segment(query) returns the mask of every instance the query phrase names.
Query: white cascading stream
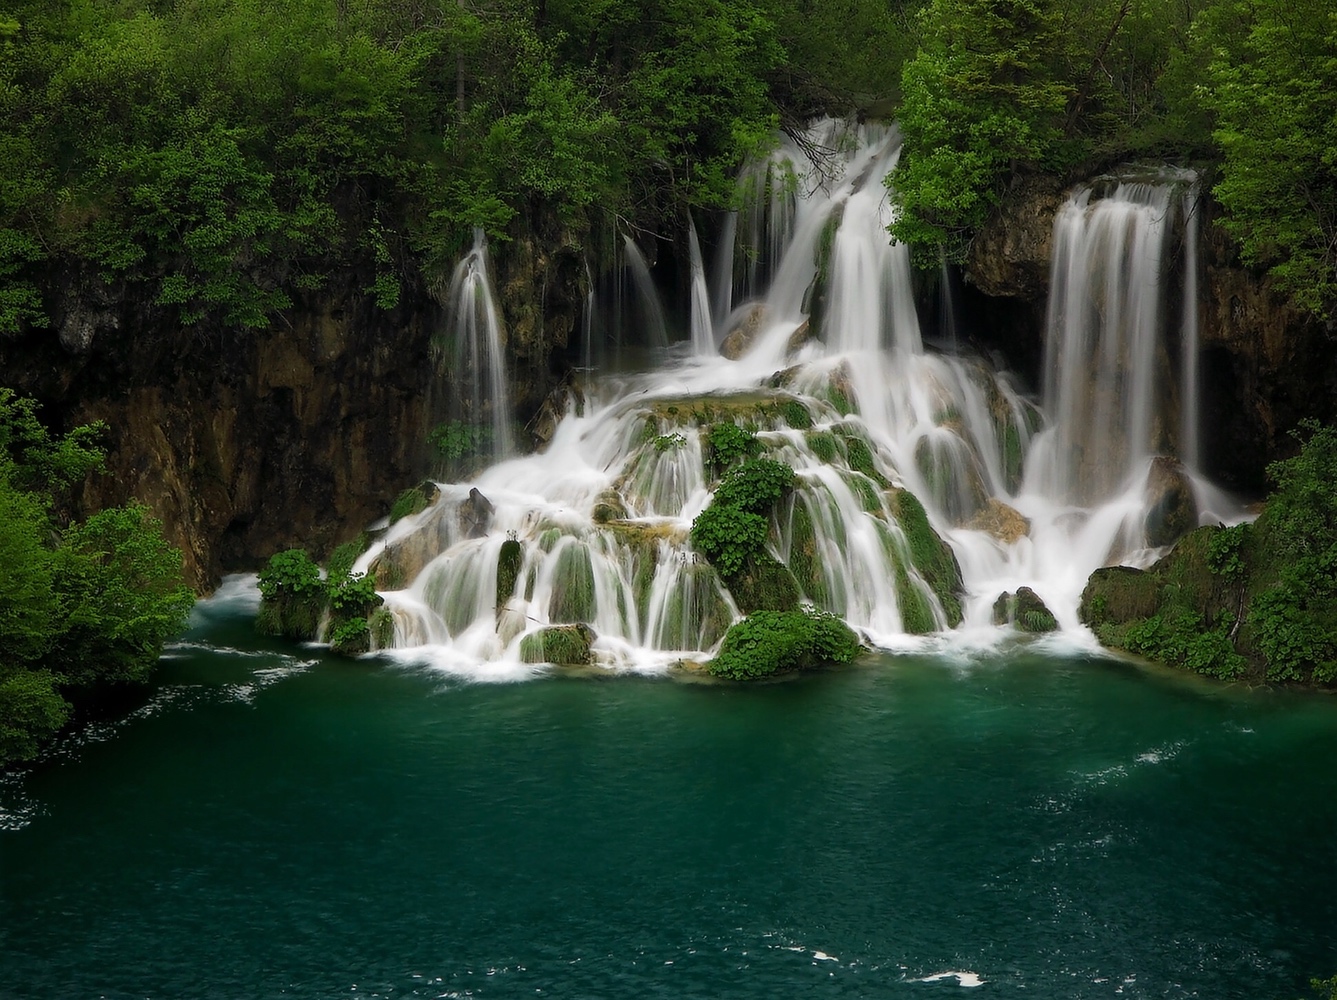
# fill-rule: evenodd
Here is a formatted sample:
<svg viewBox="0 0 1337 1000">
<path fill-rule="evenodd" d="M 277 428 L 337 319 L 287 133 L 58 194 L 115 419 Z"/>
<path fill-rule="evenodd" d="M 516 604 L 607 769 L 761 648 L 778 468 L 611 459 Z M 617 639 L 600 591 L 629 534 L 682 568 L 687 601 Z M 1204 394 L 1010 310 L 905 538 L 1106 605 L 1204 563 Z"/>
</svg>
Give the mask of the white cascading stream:
<svg viewBox="0 0 1337 1000">
<path fill-rule="evenodd" d="M 711 290 L 693 226 L 690 230 L 692 313 L 689 354 L 674 346 L 655 371 L 592 379 L 544 452 L 497 463 L 467 484 L 443 486 L 439 503 L 397 525 L 359 561 L 360 570 L 395 561 L 410 567 L 402 589 L 384 592 L 397 621 L 395 654 L 474 674 L 517 672 L 522 636 L 550 624 L 583 621 L 596 631 L 595 654 L 602 665 L 652 669 L 709 654 L 739 610 L 713 569 L 692 552 L 687 536 L 713 489 L 704 437 L 711 424 L 729 420 L 753 426 L 767 454 L 795 468 L 800 485 L 772 518 L 769 550 L 793 570 L 806 600 L 843 616 L 875 643 L 892 648 L 926 641 L 905 635 L 909 617 L 945 629 L 945 610 L 914 562 L 897 514 L 898 489 L 912 492 L 957 555 L 965 583 L 963 632 L 972 641 L 1002 641 L 1009 633 L 990 624 L 996 596 L 1028 585 L 1044 599 L 1068 634 L 1081 638 L 1076 606 L 1089 573 L 1113 561 L 1145 562 L 1155 555 L 1143 539 L 1147 466 L 1191 422 L 1196 383 L 1196 315 L 1176 318 L 1183 354 L 1179 383 L 1169 376 L 1164 299 L 1175 213 L 1191 218 L 1197 187 L 1182 175 L 1078 191 L 1057 218 L 1043 411 L 982 360 L 924 352 L 914 303 L 908 253 L 885 234 L 894 212 L 884 181 L 900 154 L 896 130 L 828 121 L 816 125 L 801 144 L 785 138 L 767 159 L 744 170 L 742 209 L 726 218 L 719 246 L 733 252 L 734 266 L 717 259 Z M 498 606 L 497 559 L 507 538 L 520 541 L 524 557 L 515 585 Z M 643 258 L 627 238 L 626 256 L 647 315 L 663 319 Z M 474 488 L 496 507 L 481 537 L 470 537 L 460 516 Z M 751 343 L 735 361 L 717 355 L 716 341 L 744 322 L 751 325 Z M 1203 516 L 1230 517 L 1218 495 Z M 1197 291 L 1188 286 L 1180 297 L 1188 311 Z"/>
</svg>

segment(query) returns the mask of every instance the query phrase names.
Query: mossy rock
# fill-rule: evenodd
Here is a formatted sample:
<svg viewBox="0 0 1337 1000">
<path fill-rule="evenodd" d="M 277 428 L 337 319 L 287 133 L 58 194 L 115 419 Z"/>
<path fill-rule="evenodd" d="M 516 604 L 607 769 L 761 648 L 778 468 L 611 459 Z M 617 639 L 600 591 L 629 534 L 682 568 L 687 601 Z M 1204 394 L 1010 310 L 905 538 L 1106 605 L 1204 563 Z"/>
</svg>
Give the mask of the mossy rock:
<svg viewBox="0 0 1337 1000">
<path fill-rule="evenodd" d="M 718 655 L 707 664 L 707 670 L 713 675 L 736 680 L 751 680 L 828 664 L 846 664 L 858 655 L 862 647 L 856 634 L 835 615 L 808 608 L 787 612 L 757 611 L 731 626 L 723 641 Z"/>
<path fill-rule="evenodd" d="M 497 570 L 496 605 L 498 610 L 504 607 L 514 593 L 515 587 L 523 561 L 523 547 L 517 539 L 507 539 L 502 545 L 499 552 Z"/>
<path fill-rule="evenodd" d="M 614 520 L 623 519 L 628 516 L 628 508 L 620 492 L 614 488 L 610 488 L 601 492 L 596 499 L 592 515 L 593 522 L 601 524 Z"/>
<path fill-rule="evenodd" d="M 395 637 L 395 620 L 393 614 L 387 609 L 382 607 L 375 610 L 369 620 L 371 639 L 375 649 L 386 649 L 393 648 Z"/>
<path fill-rule="evenodd" d="M 953 551 L 931 526 L 924 507 L 914 495 L 903 489 L 891 489 L 887 493 L 890 508 L 905 536 L 915 568 L 936 596 L 946 617 L 948 627 L 954 628 L 962 622 L 963 615 L 960 601 L 964 591 L 960 567 Z"/>
<path fill-rule="evenodd" d="M 1031 526 L 1030 521 L 1012 507 L 995 498 L 990 497 L 982 509 L 976 513 L 967 525 L 970 529 L 984 532 L 1005 543 L 1012 544 L 1029 534 Z"/>
<path fill-rule="evenodd" d="M 778 611 L 791 611 L 798 608 L 801 596 L 798 581 L 789 569 L 766 553 L 753 554 L 745 561 L 741 570 L 726 582 L 738 608 L 746 615 L 759 610 Z"/>
<path fill-rule="evenodd" d="M 591 661 L 591 647 L 596 638 L 594 630 L 582 623 L 542 628 L 521 638 L 519 650 L 521 662 L 530 663 L 551 663 L 561 665 L 588 665 Z"/>
<path fill-rule="evenodd" d="M 904 632 L 913 635 L 926 635 L 937 631 L 937 624 L 931 603 L 924 593 L 913 583 L 904 567 L 897 562 L 896 572 L 897 598 Z"/>
<path fill-rule="evenodd" d="M 389 514 L 389 520 L 392 525 L 402 518 L 420 513 L 439 499 L 440 490 L 436 483 L 425 479 L 417 485 L 405 490 L 398 495 L 392 505 Z"/>
<path fill-rule="evenodd" d="M 321 621 L 328 605 L 327 596 L 323 593 L 291 595 L 281 593 L 275 597 L 262 600 L 256 620 L 256 628 L 260 633 L 301 641 L 313 641 L 317 638 Z"/>
<path fill-rule="evenodd" d="M 1154 615 L 1160 601 L 1160 583 L 1156 574 L 1126 566 L 1112 566 L 1098 569 L 1090 576 L 1082 595 L 1078 611 L 1080 620 L 1098 633 L 1103 626 L 1122 625 Z"/>
<path fill-rule="evenodd" d="M 1198 515 L 1191 482 L 1183 465 L 1178 460 L 1165 456 L 1158 456 L 1153 459 L 1146 487 L 1148 510 L 1144 522 L 1147 544 L 1156 548 L 1172 544 L 1197 526 Z"/>
<path fill-rule="evenodd" d="M 1031 588 L 1023 586 L 1014 593 L 1008 592 L 1000 595 L 992 608 L 993 624 L 998 625 L 1011 624 L 1019 630 L 1027 633 L 1038 634 L 1052 632 L 1058 629 L 1057 621 L 1042 599 Z"/>
</svg>

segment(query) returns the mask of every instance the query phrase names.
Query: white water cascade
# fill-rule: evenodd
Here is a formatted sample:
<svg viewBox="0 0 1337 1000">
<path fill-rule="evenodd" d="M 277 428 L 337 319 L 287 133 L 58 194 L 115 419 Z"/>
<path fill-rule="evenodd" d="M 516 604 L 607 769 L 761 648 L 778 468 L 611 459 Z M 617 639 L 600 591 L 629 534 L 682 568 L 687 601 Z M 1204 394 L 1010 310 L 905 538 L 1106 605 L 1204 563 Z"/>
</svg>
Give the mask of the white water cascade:
<svg viewBox="0 0 1337 1000">
<path fill-rule="evenodd" d="M 482 417 L 486 413 L 491 431 L 491 450 L 496 459 L 512 452 L 511 415 L 504 352 L 505 337 L 489 270 L 486 239 L 482 229 L 475 229 L 473 248 L 453 270 L 446 299 L 447 318 L 444 342 L 438 345 L 440 359 L 454 374 L 459 383 L 454 389 L 457 400 L 465 404 L 452 415 L 466 424 L 483 424 Z"/>
<path fill-rule="evenodd" d="M 895 648 L 933 643 L 1008 641 L 1011 631 L 991 625 L 998 595 L 1028 585 L 1044 599 L 1069 637 L 1084 642 L 1075 609 L 1089 573 L 1114 560 L 1146 561 L 1155 554 L 1144 539 L 1146 468 L 1173 413 L 1149 403 L 1165 380 L 1160 296 L 1170 209 L 1189 211 L 1191 183 L 1152 184 L 1139 197 L 1078 195 L 1056 223 L 1055 306 L 1051 313 L 1050 418 L 982 360 L 925 352 L 913 298 L 908 253 L 885 235 L 894 210 L 883 182 L 900 154 L 895 130 L 827 121 L 743 172 L 743 206 L 718 243 L 737 251 L 729 290 L 710 289 L 692 231 L 693 344 L 668 348 L 659 369 L 590 379 L 543 452 L 497 463 L 469 483 L 442 486 L 439 502 L 395 525 L 357 564 L 375 575 L 396 621 L 394 654 L 477 675 L 508 677 L 541 668 L 520 663 L 525 637 L 551 624 L 584 623 L 595 631 L 594 656 L 600 666 L 648 670 L 708 657 L 740 610 L 736 596 L 692 549 L 687 534 L 718 483 L 709 444 L 711 426 L 729 422 L 752 428 L 765 454 L 795 468 L 799 485 L 770 518 L 769 554 L 790 569 L 804 600 L 843 616 L 872 643 Z M 915 498 L 959 562 L 964 587 L 957 602 L 942 586 Z M 716 335 L 747 333 L 734 361 L 714 353 Z M 1096 261 L 1122 261 L 1116 277 Z M 640 254 L 626 241 L 634 276 Z"/>
</svg>

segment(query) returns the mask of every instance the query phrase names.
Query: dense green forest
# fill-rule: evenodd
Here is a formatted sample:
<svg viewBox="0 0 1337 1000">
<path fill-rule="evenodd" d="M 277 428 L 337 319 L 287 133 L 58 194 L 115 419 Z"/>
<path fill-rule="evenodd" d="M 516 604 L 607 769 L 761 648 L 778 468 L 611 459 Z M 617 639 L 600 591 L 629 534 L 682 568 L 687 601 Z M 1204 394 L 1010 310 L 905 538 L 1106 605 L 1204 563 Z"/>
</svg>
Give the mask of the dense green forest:
<svg viewBox="0 0 1337 1000">
<path fill-rule="evenodd" d="M 596 261 L 618 228 L 672 233 L 687 206 L 727 205 L 739 161 L 815 115 L 865 113 L 898 118 L 908 144 L 893 183 L 904 214 L 893 230 L 927 261 L 962 256 L 977 228 L 1024 173 L 1042 171 L 1075 178 L 1132 156 L 1204 163 L 1246 261 L 1271 268 L 1299 303 L 1322 314 L 1337 290 L 1337 14 L 1325 0 L 1182 0 L 896 0 L 814 3 L 809 0 L 272 0 L 10 0 L 0 11 L 0 334 L 48 324 L 51 265 L 72 263 L 173 310 L 185 327 L 206 319 L 223 328 L 264 327 L 293 297 L 355 267 L 382 306 L 394 305 L 408 276 L 439 277 L 480 225 L 500 240 L 522 228 L 558 231 Z"/>
</svg>

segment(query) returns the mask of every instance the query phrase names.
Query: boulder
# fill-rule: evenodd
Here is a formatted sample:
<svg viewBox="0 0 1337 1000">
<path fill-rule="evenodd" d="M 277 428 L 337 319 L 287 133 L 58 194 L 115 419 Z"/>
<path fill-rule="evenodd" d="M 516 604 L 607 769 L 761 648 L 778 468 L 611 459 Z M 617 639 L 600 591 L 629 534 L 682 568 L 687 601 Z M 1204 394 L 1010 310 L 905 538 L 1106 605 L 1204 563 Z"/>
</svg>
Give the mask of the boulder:
<svg viewBox="0 0 1337 1000">
<path fill-rule="evenodd" d="M 1012 544 L 1029 534 L 1031 525 L 1029 520 L 1012 507 L 995 498 L 990 497 L 986 502 L 984 507 L 976 513 L 966 526 L 971 529 L 986 532 L 1004 543 Z"/>
<path fill-rule="evenodd" d="M 727 359 L 736 360 L 752 349 L 758 336 L 764 328 L 768 311 L 763 303 L 754 303 L 746 308 L 735 324 L 726 335 L 720 345 L 720 354 Z"/>
<path fill-rule="evenodd" d="M 1169 546 L 1197 526 L 1198 515 L 1191 482 L 1182 463 L 1169 456 L 1158 456 L 1153 459 L 1146 487 L 1148 510 L 1144 522 L 1147 544 L 1154 547 Z"/>
<path fill-rule="evenodd" d="M 475 486 L 470 491 L 466 500 L 461 503 L 458 512 L 460 531 L 463 536 L 469 538 L 484 538 L 488 532 L 495 507 Z"/>
<path fill-rule="evenodd" d="M 1031 588 L 1022 586 L 1015 593 L 1007 592 L 1001 594 L 994 604 L 992 618 L 995 625 L 1013 624 L 1020 631 L 1037 634 L 1055 631 L 1058 627 L 1056 619 L 1040 597 Z"/>
</svg>

